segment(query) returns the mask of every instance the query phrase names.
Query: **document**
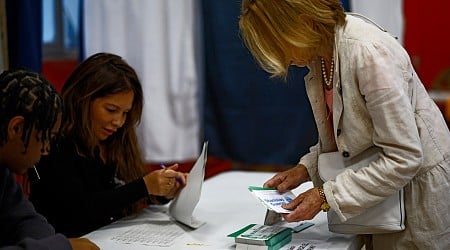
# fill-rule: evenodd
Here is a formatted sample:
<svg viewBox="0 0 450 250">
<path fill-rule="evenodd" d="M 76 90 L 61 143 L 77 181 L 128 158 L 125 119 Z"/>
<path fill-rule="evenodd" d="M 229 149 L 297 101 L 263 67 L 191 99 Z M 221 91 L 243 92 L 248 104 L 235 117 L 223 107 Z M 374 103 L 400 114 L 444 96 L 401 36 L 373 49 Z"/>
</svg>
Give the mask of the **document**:
<svg viewBox="0 0 450 250">
<path fill-rule="evenodd" d="M 111 240 L 117 243 L 122 244 L 138 244 L 148 246 L 153 246 L 168 247 L 172 245 L 179 238 L 185 233 L 180 227 L 173 222 L 167 221 L 154 221 L 143 224 L 135 225 L 131 227 L 127 230 L 119 234 L 112 237 Z"/>
<path fill-rule="evenodd" d="M 291 211 L 281 207 L 282 205 L 290 202 L 295 199 L 295 195 L 290 191 L 285 192 L 281 193 L 277 190 L 273 188 L 267 188 L 251 186 L 248 187 L 249 191 L 267 207 L 267 209 L 271 210 L 277 213 L 290 213 Z"/>
<path fill-rule="evenodd" d="M 207 158 L 207 154 L 208 142 L 204 142 L 201 154 L 196 161 L 187 178 L 187 184 L 180 192 L 171 202 L 169 206 L 169 214 L 176 220 L 192 228 L 197 228 L 204 224 L 204 222 L 200 221 L 193 217 L 193 212 L 200 198 L 202 186 L 204 181 L 205 169 Z"/>
<path fill-rule="evenodd" d="M 312 240 L 296 239 L 291 241 L 291 243 L 287 245 L 282 248 L 284 250 L 304 250 L 325 249 L 336 249 L 336 247 L 333 247 L 333 243 L 331 242 L 326 241 L 322 240 Z"/>
</svg>

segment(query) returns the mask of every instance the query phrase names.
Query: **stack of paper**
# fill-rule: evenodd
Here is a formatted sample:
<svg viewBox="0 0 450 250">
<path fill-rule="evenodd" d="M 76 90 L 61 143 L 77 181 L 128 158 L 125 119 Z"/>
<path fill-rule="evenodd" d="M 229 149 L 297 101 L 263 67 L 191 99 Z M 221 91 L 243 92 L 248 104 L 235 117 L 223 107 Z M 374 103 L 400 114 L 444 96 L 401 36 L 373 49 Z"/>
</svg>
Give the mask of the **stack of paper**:
<svg viewBox="0 0 450 250">
<path fill-rule="evenodd" d="M 234 237 L 236 244 L 236 250 L 277 250 L 289 243 L 292 239 L 292 229 L 286 227 L 272 226 L 255 224 L 251 224 L 227 236 L 230 237 Z"/>
</svg>

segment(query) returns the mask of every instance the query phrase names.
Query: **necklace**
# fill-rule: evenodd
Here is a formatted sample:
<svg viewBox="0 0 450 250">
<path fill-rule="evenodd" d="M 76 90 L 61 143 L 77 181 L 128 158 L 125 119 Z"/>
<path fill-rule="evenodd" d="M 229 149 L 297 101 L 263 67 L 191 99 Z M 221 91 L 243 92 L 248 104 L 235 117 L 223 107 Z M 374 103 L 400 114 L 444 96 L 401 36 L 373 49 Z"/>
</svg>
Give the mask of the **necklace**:
<svg viewBox="0 0 450 250">
<path fill-rule="evenodd" d="M 321 56 L 321 70 L 324 82 L 327 88 L 332 88 L 333 81 L 334 63 L 334 57 L 331 58 L 331 64 L 330 69 L 329 80 L 326 73 L 325 62 L 323 58 Z"/>
</svg>

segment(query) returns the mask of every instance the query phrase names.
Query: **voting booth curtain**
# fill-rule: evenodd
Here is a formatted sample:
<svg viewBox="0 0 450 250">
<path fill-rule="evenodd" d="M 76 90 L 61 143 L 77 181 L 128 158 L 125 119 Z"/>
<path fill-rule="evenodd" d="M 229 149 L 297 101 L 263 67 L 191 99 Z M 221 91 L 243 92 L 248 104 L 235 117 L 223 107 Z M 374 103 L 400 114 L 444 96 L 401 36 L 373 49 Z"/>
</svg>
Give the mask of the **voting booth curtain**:
<svg viewBox="0 0 450 250">
<path fill-rule="evenodd" d="M 450 24 L 449 12 L 450 8 L 450 1 L 446 0 L 435 0 L 429 1 L 409 0 L 404 2 L 405 24 L 405 46 L 411 58 L 417 72 L 427 89 L 446 90 L 450 90 L 450 33 L 447 31 Z"/>
<path fill-rule="evenodd" d="M 269 75 L 262 71 L 253 59 L 239 37 L 238 20 L 240 5 L 240 1 L 223 1 L 203 0 L 203 8 L 205 51 L 205 110 L 204 114 L 205 126 L 205 136 L 209 143 L 209 154 L 240 162 L 252 164 L 279 164 L 284 165 L 296 163 L 301 155 L 307 152 L 308 148 L 317 142 L 317 134 L 310 106 L 305 93 L 303 77 L 308 71 L 304 68 L 293 68 L 287 81 L 269 79 Z"/>
<path fill-rule="evenodd" d="M 351 6 L 349 10 L 363 15 L 369 18 L 376 23 L 381 26 L 388 31 L 393 35 L 398 38 L 398 41 L 403 44 L 404 31 L 404 27 L 403 0 L 379 0 L 375 1 L 371 0 L 349 0 Z"/>
<path fill-rule="evenodd" d="M 309 148 L 317 142 L 317 133 L 309 102 L 306 96 L 303 78 L 308 69 L 292 67 L 286 82 L 274 79 L 269 79 L 269 75 L 261 70 L 251 56 L 239 37 L 238 22 L 240 7 L 240 1 L 223 1 L 203 0 L 204 35 L 205 45 L 205 106 L 204 118 L 205 136 L 210 142 L 210 154 L 248 164 L 267 164 L 288 165 L 297 163 L 299 159 Z M 342 1 L 345 9 L 349 10 L 351 3 L 347 0 Z"/>
<path fill-rule="evenodd" d="M 140 129 L 140 139 L 143 145 L 145 159 L 150 162 L 167 161 L 180 161 L 196 158 L 199 152 L 199 143 L 203 138 L 209 141 L 209 155 L 216 156 L 235 161 L 288 164 L 296 162 L 300 154 L 304 153 L 316 140 L 315 126 L 304 91 L 303 80 L 306 69 L 295 70 L 288 82 L 272 82 L 267 75 L 258 68 L 242 44 L 236 28 L 239 6 L 238 2 L 218 1 L 196 1 L 176 0 L 146 1 L 140 0 L 111 2 L 106 0 L 84 1 L 84 41 L 85 57 L 100 51 L 114 52 L 122 56 L 137 70 L 144 86 L 145 100 L 144 113 Z M 203 80 L 203 60 L 207 60 L 205 70 L 207 79 Z M 199 25 L 201 15 L 204 19 L 203 26 Z M 202 12 L 197 12 L 200 3 L 203 7 Z M 198 28 L 204 28 L 202 33 Z M 205 52 L 199 49 L 205 47 Z"/>
<path fill-rule="evenodd" d="M 2 17 L 1 22 L 2 30 L 2 34 L 6 34 L 7 38 L 2 37 L 1 42 L 3 50 L 1 54 L 9 58 L 2 60 L 5 68 L 26 68 L 38 72 L 42 72 L 42 22 L 41 18 L 42 14 L 42 0 L 17 0 L 11 1 L 7 0 L 5 1 L 0 1 L 6 11 L 6 18 Z M 6 24 L 2 22 L 6 20 Z M 4 28 L 6 26 L 6 33 Z"/>
<path fill-rule="evenodd" d="M 426 88 L 439 90 L 446 89 L 450 89 L 450 45 L 450 34 L 447 32 L 443 32 L 450 23 L 448 16 L 448 11 L 450 8 L 450 2 L 446 0 L 434 0 L 430 1 L 410 0 L 406 1 L 402 0 L 380 0 L 376 1 L 368 0 L 350 0 L 351 10 L 366 15 L 381 25 L 392 34 L 397 36 L 409 54 L 416 70 Z"/>
<path fill-rule="evenodd" d="M 84 1 L 83 14 L 84 34 L 83 34 L 85 57 L 89 56 L 97 52 L 110 52 L 122 56 L 137 72 L 143 85 L 144 99 L 143 117 L 139 126 L 139 136 L 145 160 L 150 163 L 159 162 L 180 162 L 197 158 L 202 138 L 200 131 L 201 119 L 200 115 L 202 83 L 201 75 L 202 60 L 200 52 L 200 40 L 199 31 L 200 23 L 199 7 L 196 0 L 120 0 L 116 1 L 104 0 Z"/>
</svg>

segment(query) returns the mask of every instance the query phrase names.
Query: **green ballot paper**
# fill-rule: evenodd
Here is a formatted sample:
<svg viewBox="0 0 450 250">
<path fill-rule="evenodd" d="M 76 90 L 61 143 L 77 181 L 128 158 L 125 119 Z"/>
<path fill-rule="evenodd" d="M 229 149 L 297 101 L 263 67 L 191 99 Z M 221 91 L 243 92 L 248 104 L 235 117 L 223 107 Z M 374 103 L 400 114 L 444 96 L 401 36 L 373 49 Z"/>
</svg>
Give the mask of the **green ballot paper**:
<svg viewBox="0 0 450 250">
<path fill-rule="evenodd" d="M 244 245 L 267 246 L 267 248 L 262 249 L 276 250 L 280 248 L 291 241 L 292 237 L 292 229 L 286 227 L 263 225 L 255 224 L 251 224 L 235 232 L 228 235 L 228 237 L 234 237 L 237 244 L 241 249 Z M 252 248 L 251 246 L 247 246 L 248 250 Z"/>
</svg>

